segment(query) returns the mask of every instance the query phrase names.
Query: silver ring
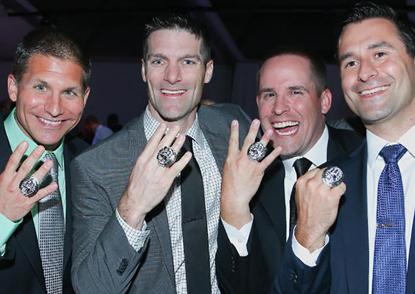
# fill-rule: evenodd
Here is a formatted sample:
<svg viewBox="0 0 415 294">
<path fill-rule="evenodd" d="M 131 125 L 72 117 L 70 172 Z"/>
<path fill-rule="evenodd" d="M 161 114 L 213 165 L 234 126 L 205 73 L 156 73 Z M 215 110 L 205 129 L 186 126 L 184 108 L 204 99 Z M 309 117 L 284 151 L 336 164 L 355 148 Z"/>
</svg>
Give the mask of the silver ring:
<svg viewBox="0 0 415 294">
<path fill-rule="evenodd" d="M 250 146 L 248 149 L 247 154 L 250 159 L 256 161 L 260 161 L 265 157 L 267 150 L 266 146 L 260 141 L 250 145 Z"/>
<path fill-rule="evenodd" d="M 27 197 L 31 197 L 35 195 L 38 192 L 39 188 L 39 182 L 33 175 L 22 180 L 19 185 L 20 192 L 21 192 L 23 196 Z"/>
<path fill-rule="evenodd" d="M 323 172 L 322 177 L 322 181 L 323 183 L 331 188 L 335 187 L 339 185 L 343 182 L 344 177 L 344 173 L 343 172 L 339 167 L 335 166 L 333 166 L 326 168 Z"/>
<path fill-rule="evenodd" d="M 177 154 L 172 147 L 166 146 L 162 148 L 159 151 L 157 155 L 157 159 L 159 164 L 164 167 L 169 167 L 173 165 L 176 161 L 177 157 Z"/>
</svg>

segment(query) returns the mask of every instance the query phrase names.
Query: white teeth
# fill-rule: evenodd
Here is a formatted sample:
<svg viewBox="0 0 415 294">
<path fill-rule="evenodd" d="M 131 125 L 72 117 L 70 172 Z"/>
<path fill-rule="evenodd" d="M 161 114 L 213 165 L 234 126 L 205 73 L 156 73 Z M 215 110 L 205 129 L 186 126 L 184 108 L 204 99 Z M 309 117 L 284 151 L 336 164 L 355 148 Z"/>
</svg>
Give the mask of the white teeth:
<svg viewBox="0 0 415 294">
<path fill-rule="evenodd" d="M 282 122 L 278 122 L 273 124 L 273 127 L 278 129 L 283 128 L 294 126 L 298 125 L 300 123 L 293 121 L 286 121 Z"/>
<path fill-rule="evenodd" d="M 295 133 L 296 132 L 295 128 L 294 130 L 286 131 L 284 131 L 276 130 L 276 133 L 281 136 L 289 136 Z"/>
<path fill-rule="evenodd" d="M 389 87 L 387 86 L 383 86 L 381 87 L 377 87 L 372 89 L 366 90 L 360 92 L 361 95 L 369 95 L 373 94 L 377 92 L 386 90 Z"/>
<path fill-rule="evenodd" d="M 185 93 L 187 91 L 183 90 L 171 90 L 163 89 L 160 91 L 164 94 L 168 94 L 172 95 L 176 94 L 176 95 Z"/>
<path fill-rule="evenodd" d="M 56 121 L 52 121 L 44 118 L 39 117 L 39 120 L 46 124 L 54 126 L 56 126 L 60 124 L 61 124 L 62 121 L 60 120 Z"/>
</svg>

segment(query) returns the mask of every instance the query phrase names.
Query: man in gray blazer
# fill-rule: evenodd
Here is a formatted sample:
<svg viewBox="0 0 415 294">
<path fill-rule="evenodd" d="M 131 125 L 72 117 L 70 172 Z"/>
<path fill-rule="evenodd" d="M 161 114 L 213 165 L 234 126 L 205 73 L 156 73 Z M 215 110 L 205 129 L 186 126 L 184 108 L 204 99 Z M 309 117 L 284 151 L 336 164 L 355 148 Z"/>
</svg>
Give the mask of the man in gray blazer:
<svg viewBox="0 0 415 294">
<path fill-rule="evenodd" d="M 146 35 L 143 48 L 142 77 L 148 88 L 149 103 L 144 113 L 132 121 L 122 130 L 75 159 L 71 167 L 74 193 L 74 238 L 73 283 L 76 291 L 82 293 L 219 293 L 215 261 L 219 215 L 221 172 L 227 150 L 230 124 L 233 119 L 239 120 L 241 133 L 247 133 L 247 118 L 239 108 L 230 105 L 200 106 L 203 85 L 211 80 L 213 69 L 209 46 L 202 30 L 188 19 L 180 16 L 170 16 L 165 18 L 156 18 L 146 26 Z M 192 199 L 201 194 L 202 217 L 189 217 L 187 194 L 192 194 Z M 187 167 L 193 165 L 201 174 L 201 185 L 194 185 L 189 188 L 185 183 Z M 180 157 L 181 146 L 190 139 L 190 150 Z M 188 235 L 189 224 L 197 224 L 191 236 Z M 169 155 L 177 155 L 178 159 L 169 161 Z"/>
</svg>

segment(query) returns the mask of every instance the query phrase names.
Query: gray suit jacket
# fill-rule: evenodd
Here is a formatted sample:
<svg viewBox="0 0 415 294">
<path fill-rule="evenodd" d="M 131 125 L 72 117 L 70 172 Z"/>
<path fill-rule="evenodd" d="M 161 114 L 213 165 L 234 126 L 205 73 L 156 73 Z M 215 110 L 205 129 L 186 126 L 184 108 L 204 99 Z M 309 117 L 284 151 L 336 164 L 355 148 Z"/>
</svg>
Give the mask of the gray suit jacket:
<svg viewBox="0 0 415 294">
<path fill-rule="evenodd" d="M 143 247 L 138 253 L 130 246 L 122 228 L 116 218 L 115 211 L 121 196 L 126 188 L 130 174 L 138 156 L 142 151 L 146 143 L 143 124 L 143 114 L 119 132 L 76 158 L 71 166 L 73 194 L 73 209 L 74 221 L 72 278 L 75 291 L 83 293 L 176 293 L 172 253 L 169 230 L 164 203 L 160 204 L 147 215 L 146 220 L 150 234 Z M 218 167 L 221 173 L 227 151 L 231 119 L 238 119 L 240 123 L 240 138 L 243 139 L 248 129 L 248 120 L 246 116 L 237 106 L 225 105 L 201 106 L 198 112 L 200 126 L 209 144 Z"/>
</svg>

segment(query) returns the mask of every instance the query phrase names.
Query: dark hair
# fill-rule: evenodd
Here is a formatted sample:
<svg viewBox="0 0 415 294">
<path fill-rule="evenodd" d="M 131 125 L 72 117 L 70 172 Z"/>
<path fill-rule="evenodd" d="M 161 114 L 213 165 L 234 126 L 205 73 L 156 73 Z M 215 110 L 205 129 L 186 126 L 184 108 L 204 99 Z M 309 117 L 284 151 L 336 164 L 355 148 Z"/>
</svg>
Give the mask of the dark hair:
<svg viewBox="0 0 415 294">
<path fill-rule="evenodd" d="M 276 52 L 275 52 L 263 61 L 260 68 L 257 73 L 257 90 L 259 90 L 259 84 L 261 72 L 264 65 L 269 59 L 280 56 L 287 55 L 292 55 L 302 57 L 308 60 L 310 64 L 310 71 L 311 77 L 314 82 L 317 93 L 319 95 L 327 88 L 326 75 L 326 67 L 324 61 L 317 55 L 311 52 L 304 50 L 287 48 L 289 49 L 282 49 Z"/>
<path fill-rule="evenodd" d="M 196 22 L 189 17 L 182 15 L 178 15 L 174 14 L 176 15 L 171 15 L 154 17 L 151 22 L 145 25 L 144 39 L 143 44 L 143 59 L 146 60 L 148 53 L 148 39 L 151 33 L 156 31 L 165 29 L 172 30 L 182 30 L 194 35 L 196 39 L 201 40 L 201 49 L 200 49 L 203 62 L 206 63 L 211 59 L 211 52 L 210 43 L 206 31 Z"/>
<path fill-rule="evenodd" d="M 28 62 L 31 57 L 37 54 L 59 58 L 73 61 L 81 66 L 83 70 L 82 85 L 85 90 L 89 85 L 91 73 L 91 63 L 89 58 L 75 41 L 63 33 L 51 28 L 41 28 L 29 32 L 18 45 L 16 50 L 12 73 L 17 81 L 18 83 L 27 69 Z"/>
<path fill-rule="evenodd" d="M 394 10 L 390 7 L 384 4 L 379 4 L 372 2 L 366 1 L 364 2 L 360 2 L 355 4 L 344 20 L 341 25 L 341 32 L 344 30 L 345 26 L 349 25 L 349 24 L 361 22 L 368 19 L 375 18 L 383 18 L 390 21 L 395 25 L 399 35 L 401 39 L 405 46 L 408 53 L 411 57 L 415 57 L 415 32 L 412 26 L 406 21 L 400 18 Z"/>
</svg>

